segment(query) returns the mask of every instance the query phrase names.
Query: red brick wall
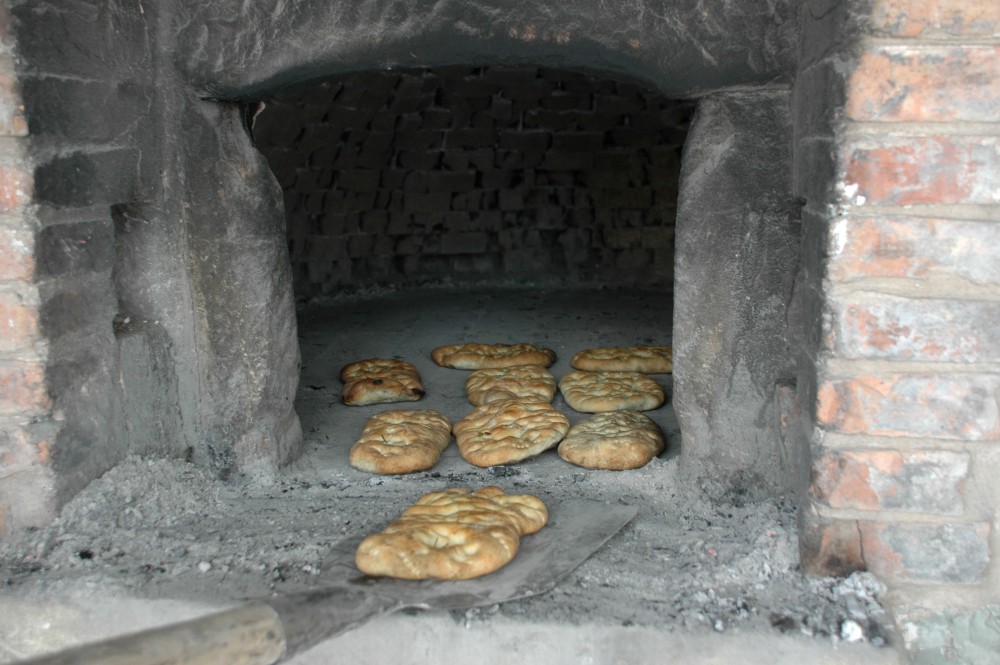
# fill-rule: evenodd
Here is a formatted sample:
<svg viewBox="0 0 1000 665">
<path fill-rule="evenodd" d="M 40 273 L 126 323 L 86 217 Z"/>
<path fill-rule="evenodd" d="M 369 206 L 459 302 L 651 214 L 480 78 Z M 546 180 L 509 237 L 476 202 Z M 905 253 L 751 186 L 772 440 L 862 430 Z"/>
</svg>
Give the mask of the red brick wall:
<svg viewBox="0 0 1000 665">
<path fill-rule="evenodd" d="M 816 318 L 811 359 L 815 370 L 802 394 L 812 404 L 811 487 L 803 515 L 804 567 L 818 574 L 868 568 L 898 591 L 899 606 L 924 604 L 935 589 L 946 588 L 956 606 L 1000 599 L 997 522 L 1000 488 L 994 479 L 1000 458 L 1000 134 L 1000 2 L 874 0 L 868 14 L 842 15 L 842 38 L 802 68 L 798 85 L 803 90 L 821 78 L 840 100 L 833 109 L 802 114 L 799 139 L 800 166 L 833 174 L 833 189 L 802 183 L 810 217 L 811 299 Z"/>
<path fill-rule="evenodd" d="M 16 50 L 10 33 L 6 5 L 0 3 L 0 538 L 10 529 L 42 524 L 50 518 L 54 509 L 51 487 L 49 447 L 54 433 L 50 416 L 51 402 L 47 391 L 45 370 L 47 347 L 41 331 L 40 294 L 36 279 L 34 251 L 37 225 L 32 209 L 33 183 L 31 163 L 27 154 L 28 132 L 15 66 Z"/>
</svg>

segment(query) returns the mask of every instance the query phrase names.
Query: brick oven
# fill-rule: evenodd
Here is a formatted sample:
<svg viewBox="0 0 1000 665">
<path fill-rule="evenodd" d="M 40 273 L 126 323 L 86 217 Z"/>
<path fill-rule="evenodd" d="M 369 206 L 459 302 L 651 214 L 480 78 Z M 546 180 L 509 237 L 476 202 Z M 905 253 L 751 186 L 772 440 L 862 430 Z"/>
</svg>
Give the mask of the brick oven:
<svg viewBox="0 0 1000 665">
<path fill-rule="evenodd" d="M 294 403 L 300 375 L 295 299 L 302 301 L 390 284 L 521 282 L 655 287 L 673 296 L 674 392 L 683 473 L 713 498 L 796 496 L 802 568 L 821 577 L 868 569 L 887 585 L 896 622 L 913 653 L 937 648 L 934 639 L 1000 640 L 995 624 L 1000 605 L 1000 490 L 989 474 L 1000 461 L 1000 138 L 1000 4 L 970 0 L 617 3 L 548 0 L 524 4 L 439 2 L 424 8 L 363 2 L 34 2 L 7 0 L 0 15 L 0 491 L 0 535 L 47 524 L 76 493 L 129 455 L 183 457 L 222 477 L 289 464 L 302 454 L 303 433 Z"/>
</svg>

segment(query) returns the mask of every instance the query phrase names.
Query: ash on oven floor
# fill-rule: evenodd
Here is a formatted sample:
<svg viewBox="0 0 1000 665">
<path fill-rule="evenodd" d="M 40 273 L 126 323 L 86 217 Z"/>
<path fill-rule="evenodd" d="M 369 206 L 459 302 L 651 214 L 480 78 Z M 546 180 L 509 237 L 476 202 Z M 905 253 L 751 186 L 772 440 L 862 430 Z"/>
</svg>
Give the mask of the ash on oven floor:
<svg viewBox="0 0 1000 665">
<path fill-rule="evenodd" d="M 463 460 L 452 443 L 433 470 L 402 476 L 374 476 L 349 467 L 347 453 L 371 413 L 394 408 L 433 408 L 456 420 L 472 410 L 464 394 L 465 371 L 437 367 L 429 354 L 438 345 L 465 342 L 530 342 L 556 350 L 559 358 L 551 370 L 557 378 L 568 372 L 571 354 L 585 347 L 672 343 L 670 295 L 636 291 L 452 290 L 441 288 L 336 300 L 302 309 L 298 318 L 303 367 L 297 404 L 306 440 L 304 457 L 278 474 L 222 480 L 181 460 L 127 460 L 77 495 L 52 525 L 0 544 L 0 664 L 63 646 L 188 617 L 243 599 L 322 585 L 325 555 L 343 539 L 378 530 L 423 493 L 451 486 L 499 485 L 507 492 L 529 492 L 550 503 L 580 497 L 640 506 L 638 517 L 549 594 L 462 613 L 411 613 L 385 617 L 321 645 L 291 662 L 405 662 L 663 662 L 665 652 L 676 662 L 843 663 L 896 663 L 896 650 L 885 647 L 888 620 L 877 599 L 882 589 L 873 577 L 859 573 L 845 580 L 805 578 L 799 571 L 795 508 L 789 499 L 731 504 L 713 503 L 683 479 L 679 465 L 679 429 L 670 402 L 649 414 L 668 436 L 667 450 L 643 469 L 621 472 L 585 470 L 562 461 L 553 450 L 516 465 L 477 469 Z M 416 365 L 428 392 L 421 402 L 350 408 L 339 403 L 339 369 L 348 362 L 373 357 L 397 357 Z M 586 416 L 571 411 L 557 395 L 554 405 L 574 422 Z M 671 395 L 670 375 L 653 375 Z M 401 639 L 383 639 L 389 629 Z"/>
</svg>

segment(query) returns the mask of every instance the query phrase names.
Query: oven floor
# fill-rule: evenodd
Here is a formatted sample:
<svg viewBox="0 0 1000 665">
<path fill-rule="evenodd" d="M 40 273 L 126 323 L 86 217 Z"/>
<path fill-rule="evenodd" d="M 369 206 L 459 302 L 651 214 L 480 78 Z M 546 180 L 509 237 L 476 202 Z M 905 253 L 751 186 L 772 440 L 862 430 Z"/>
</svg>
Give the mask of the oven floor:
<svg viewBox="0 0 1000 665">
<path fill-rule="evenodd" d="M 759 503 L 712 503 L 682 479 L 679 468 L 680 434 L 670 404 L 648 413 L 669 437 L 667 450 L 643 469 L 625 472 L 590 471 L 564 463 L 553 450 L 511 467 L 481 469 L 464 462 L 452 444 L 432 472 L 379 478 L 350 468 L 346 456 L 369 414 L 393 408 L 432 408 L 456 421 L 471 410 L 464 396 L 465 371 L 437 367 L 429 357 L 434 346 L 467 341 L 531 342 L 554 349 L 560 357 L 552 370 L 557 379 L 568 371 L 573 352 L 591 346 L 672 343 L 670 296 L 638 291 L 435 289 L 340 299 L 302 309 L 298 318 L 303 368 L 297 403 L 306 441 L 304 457 L 283 472 L 222 481 L 178 460 L 129 460 L 96 481 L 69 504 L 53 526 L 14 538 L 0 546 L 0 575 L 7 587 L 0 599 L 0 664 L 83 641 L 197 615 L 235 600 L 322 586 L 324 555 L 341 540 L 377 530 L 421 494 L 451 486 L 499 485 L 507 491 L 536 494 L 551 506 L 575 497 L 638 505 L 638 517 L 550 593 L 481 610 L 397 614 L 380 618 L 320 645 L 291 661 L 300 665 L 331 662 L 634 663 L 664 662 L 666 652 L 687 663 L 900 663 L 896 649 L 877 646 L 890 639 L 876 581 L 866 574 L 842 580 L 805 579 L 798 571 L 794 507 L 785 499 Z M 417 365 L 429 394 L 420 402 L 348 408 L 339 402 L 339 370 L 345 363 L 369 357 L 399 357 Z M 554 405 L 574 422 L 581 418 L 557 397 Z M 658 379 L 670 394 L 670 375 L 656 375 Z"/>
</svg>

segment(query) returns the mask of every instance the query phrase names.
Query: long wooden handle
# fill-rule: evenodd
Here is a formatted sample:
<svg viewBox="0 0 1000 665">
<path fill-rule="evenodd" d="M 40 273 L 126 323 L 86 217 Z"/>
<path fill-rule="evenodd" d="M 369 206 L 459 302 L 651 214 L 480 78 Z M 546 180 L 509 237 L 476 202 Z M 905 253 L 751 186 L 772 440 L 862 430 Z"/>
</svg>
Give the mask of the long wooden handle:
<svg viewBox="0 0 1000 665">
<path fill-rule="evenodd" d="M 286 648 L 285 633 L 281 618 L 273 608 L 262 602 L 252 602 L 203 617 L 140 632 L 89 645 L 84 645 L 24 662 L 23 665 L 180 665 L 272 665 L 284 655 Z"/>
</svg>

